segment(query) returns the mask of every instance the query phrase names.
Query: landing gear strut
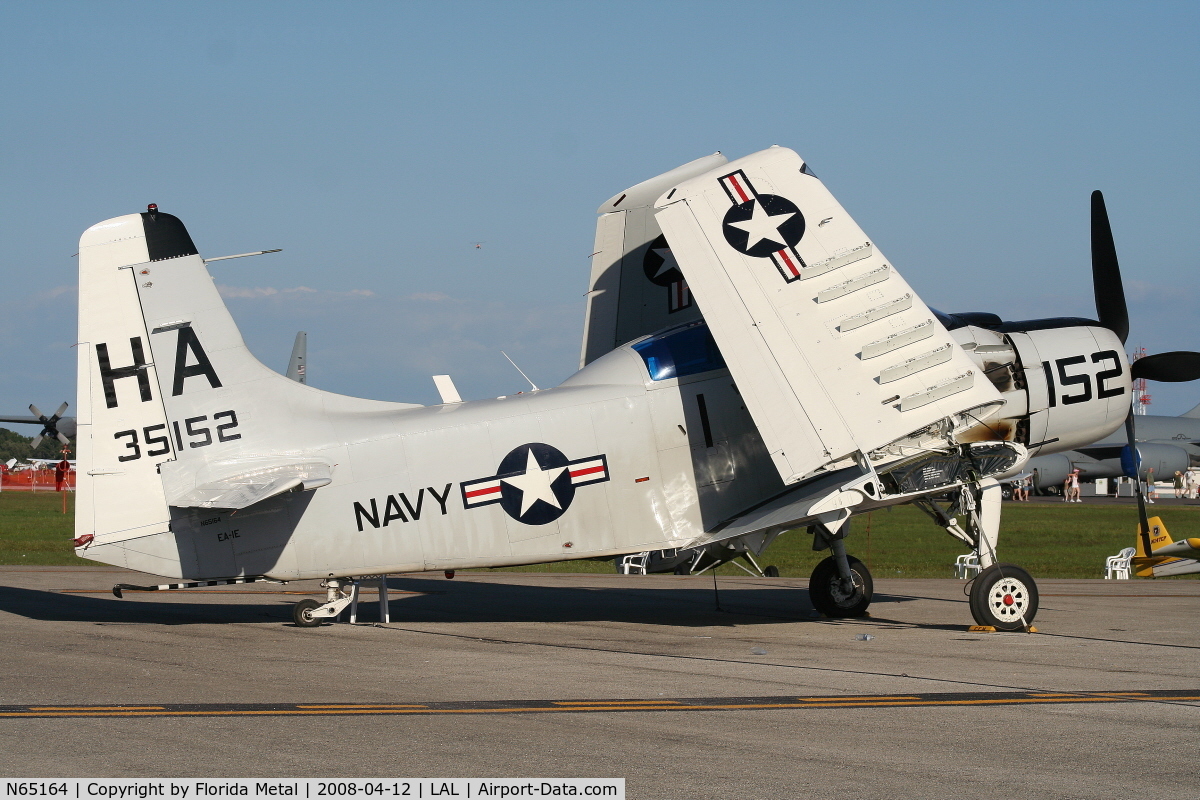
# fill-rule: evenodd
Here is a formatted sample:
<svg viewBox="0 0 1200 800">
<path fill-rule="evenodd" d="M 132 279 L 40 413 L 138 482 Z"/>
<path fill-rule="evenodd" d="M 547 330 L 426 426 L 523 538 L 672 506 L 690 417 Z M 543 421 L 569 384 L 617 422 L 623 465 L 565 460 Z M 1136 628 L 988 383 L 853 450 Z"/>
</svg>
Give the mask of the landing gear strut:
<svg viewBox="0 0 1200 800">
<path fill-rule="evenodd" d="M 995 557 L 1001 514 L 1001 488 L 995 479 L 987 478 L 977 482 L 963 485 L 945 510 L 930 497 L 915 500 L 914 504 L 952 535 L 971 546 L 982 570 L 974 579 L 970 591 L 970 609 L 976 624 L 1006 631 L 1029 630 L 1038 610 L 1039 597 L 1036 584 L 1028 572 L 1015 565 L 997 563 Z M 958 523 L 961 515 L 966 525 Z"/>
<path fill-rule="evenodd" d="M 293 607 L 293 621 L 299 627 L 318 627 L 323 621 L 335 618 L 354 600 L 353 579 L 347 578 L 328 578 L 321 584 L 327 591 L 327 601 L 322 603 L 310 598 L 299 601 Z"/>
<path fill-rule="evenodd" d="M 814 550 L 831 549 L 832 555 L 818 563 L 811 576 L 809 587 L 810 600 L 817 611 L 828 617 L 857 617 L 865 615 L 873 597 L 873 579 L 867 567 L 858 559 L 847 554 L 844 541 L 849 514 L 845 513 L 813 526 Z"/>
</svg>

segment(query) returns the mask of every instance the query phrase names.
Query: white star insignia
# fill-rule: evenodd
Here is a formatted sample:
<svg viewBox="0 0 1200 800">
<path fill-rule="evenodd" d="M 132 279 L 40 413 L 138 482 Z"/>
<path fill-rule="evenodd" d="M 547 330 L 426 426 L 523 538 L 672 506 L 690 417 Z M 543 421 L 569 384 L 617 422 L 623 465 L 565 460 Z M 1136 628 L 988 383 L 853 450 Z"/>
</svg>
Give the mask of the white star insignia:
<svg viewBox="0 0 1200 800">
<path fill-rule="evenodd" d="M 760 241 L 766 240 L 778 243 L 781 248 L 786 246 L 786 239 L 778 233 L 778 228 L 795 214 L 795 212 L 782 212 L 772 215 L 767 213 L 761 202 L 755 201 L 751 219 L 745 221 L 728 223 L 731 227 L 735 227 L 747 232 L 748 238 L 745 250 L 753 249 Z"/>
<path fill-rule="evenodd" d="M 678 268 L 677 262 L 670 248 L 655 248 L 651 251 L 661 257 L 662 261 L 657 271 L 652 279 L 657 279 L 672 270 Z"/>
<path fill-rule="evenodd" d="M 531 447 L 527 452 L 527 463 L 525 472 L 521 475 L 504 478 L 500 480 L 522 491 L 521 507 L 518 517 L 524 516 L 527 512 L 539 499 L 556 508 L 563 509 L 552 489 L 552 485 L 567 468 L 563 467 L 552 468 L 543 470 L 536 458 Z"/>
</svg>

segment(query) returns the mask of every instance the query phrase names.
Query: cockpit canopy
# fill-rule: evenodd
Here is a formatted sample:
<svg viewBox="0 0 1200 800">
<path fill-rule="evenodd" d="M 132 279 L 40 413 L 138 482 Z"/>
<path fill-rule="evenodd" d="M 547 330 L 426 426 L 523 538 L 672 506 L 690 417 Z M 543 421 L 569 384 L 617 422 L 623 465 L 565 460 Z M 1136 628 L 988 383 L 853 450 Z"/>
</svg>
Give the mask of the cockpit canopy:
<svg viewBox="0 0 1200 800">
<path fill-rule="evenodd" d="M 724 368 L 726 364 L 705 322 L 701 320 L 693 322 L 659 333 L 633 345 L 633 349 L 643 358 L 652 380 L 657 381 L 688 376 Z"/>
</svg>

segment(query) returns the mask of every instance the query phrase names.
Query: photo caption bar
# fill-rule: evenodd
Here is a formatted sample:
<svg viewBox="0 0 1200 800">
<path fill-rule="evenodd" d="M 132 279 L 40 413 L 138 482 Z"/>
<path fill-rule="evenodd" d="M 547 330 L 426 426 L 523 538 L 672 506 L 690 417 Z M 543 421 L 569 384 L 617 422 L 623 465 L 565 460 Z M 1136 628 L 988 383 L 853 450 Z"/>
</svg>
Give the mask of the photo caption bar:
<svg viewBox="0 0 1200 800">
<path fill-rule="evenodd" d="M 173 798 L 177 800 L 206 800 L 210 798 L 312 798 L 418 798 L 531 798 L 558 797 L 625 798 L 625 780 L 620 778 L 483 778 L 433 779 L 427 778 L 343 779 L 171 779 L 138 778 L 134 779 L 39 779 L 3 780 L 3 798 L 51 797 L 72 800 L 149 800 L 153 798 Z"/>
</svg>

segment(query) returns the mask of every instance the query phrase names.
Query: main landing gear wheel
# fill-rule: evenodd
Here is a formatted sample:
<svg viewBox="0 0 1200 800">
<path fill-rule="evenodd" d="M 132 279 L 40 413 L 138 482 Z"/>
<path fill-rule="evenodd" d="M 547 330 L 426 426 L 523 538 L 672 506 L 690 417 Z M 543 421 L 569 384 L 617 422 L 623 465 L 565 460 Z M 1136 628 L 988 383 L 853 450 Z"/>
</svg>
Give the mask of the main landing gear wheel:
<svg viewBox="0 0 1200 800">
<path fill-rule="evenodd" d="M 831 555 L 819 563 L 812 573 L 809 586 L 810 600 L 816 610 L 828 617 L 858 617 L 864 615 L 873 598 L 873 580 L 865 565 L 855 557 L 847 556 L 854 584 L 852 592 L 846 590 L 838 573 L 836 559 Z"/>
<path fill-rule="evenodd" d="M 984 570 L 975 578 L 970 591 L 970 606 L 973 618 L 980 626 L 992 626 L 999 630 L 1011 631 L 1022 630 L 1031 625 L 1038 610 L 1039 596 L 1035 582 L 1025 570 L 1010 564 L 996 564 Z"/>
<path fill-rule="evenodd" d="M 323 618 L 314 617 L 312 612 L 322 604 L 314 599 L 309 598 L 298 601 L 294 604 L 292 612 L 294 623 L 299 627 L 318 627 L 321 623 Z"/>
<path fill-rule="evenodd" d="M 776 578 L 780 577 L 780 573 L 778 567 L 774 565 L 768 565 L 763 571 L 764 577 L 771 578 Z"/>
</svg>

